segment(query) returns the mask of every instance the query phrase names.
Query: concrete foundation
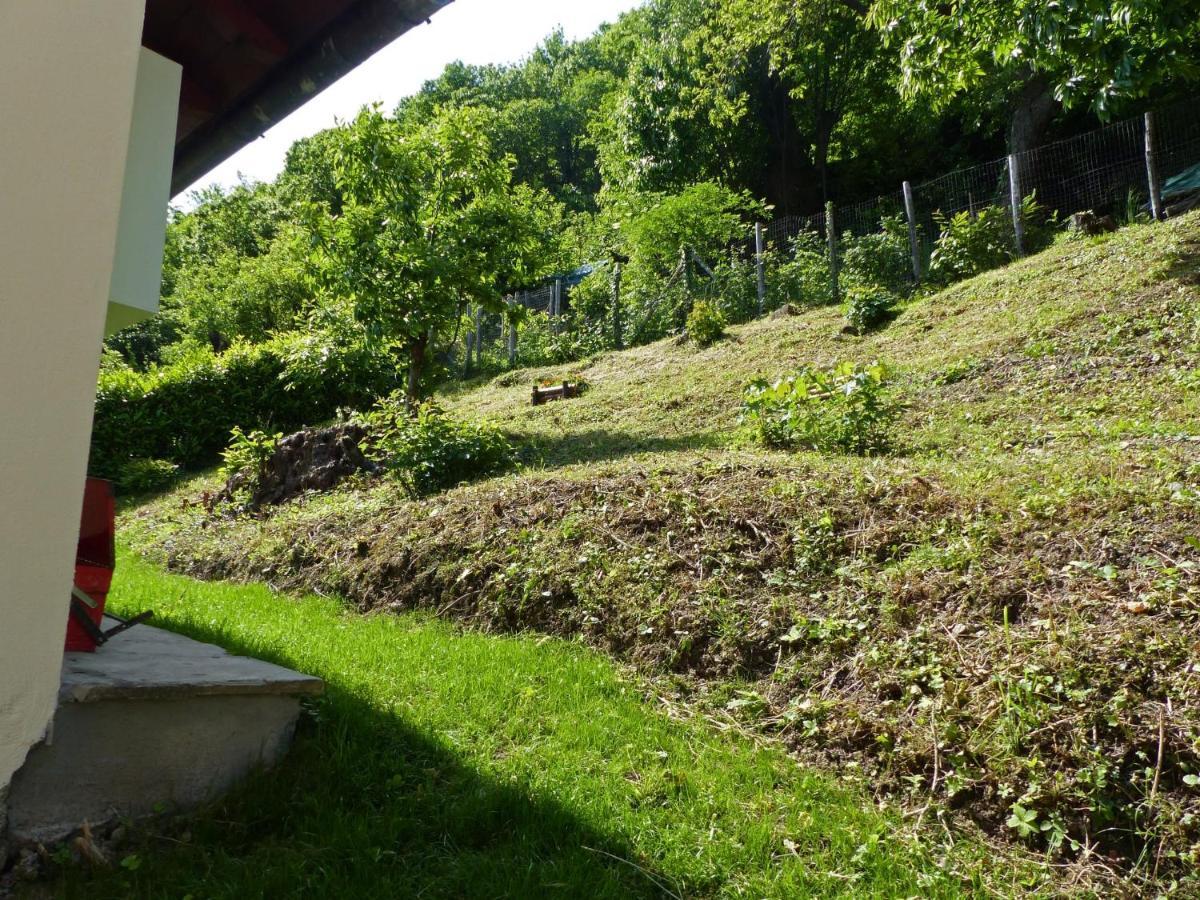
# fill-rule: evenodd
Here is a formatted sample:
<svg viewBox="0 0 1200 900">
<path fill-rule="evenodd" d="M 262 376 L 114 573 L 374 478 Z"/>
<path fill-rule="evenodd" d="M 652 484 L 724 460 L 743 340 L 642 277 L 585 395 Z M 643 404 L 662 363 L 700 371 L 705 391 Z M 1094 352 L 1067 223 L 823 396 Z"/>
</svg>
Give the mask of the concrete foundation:
<svg viewBox="0 0 1200 900">
<path fill-rule="evenodd" d="M 298 715 L 300 697 L 321 692 L 322 681 L 268 663 L 227 654 L 220 648 L 140 625 L 93 654 L 66 653 L 59 703 L 48 739 L 33 749 L 11 783 L 8 799 L 8 831 L 11 842 L 60 840 L 87 822 L 95 825 L 121 817 L 143 817 L 163 808 L 189 809 L 215 798 L 250 772 L 273 764 L 287 751 Z"/>
</svg>

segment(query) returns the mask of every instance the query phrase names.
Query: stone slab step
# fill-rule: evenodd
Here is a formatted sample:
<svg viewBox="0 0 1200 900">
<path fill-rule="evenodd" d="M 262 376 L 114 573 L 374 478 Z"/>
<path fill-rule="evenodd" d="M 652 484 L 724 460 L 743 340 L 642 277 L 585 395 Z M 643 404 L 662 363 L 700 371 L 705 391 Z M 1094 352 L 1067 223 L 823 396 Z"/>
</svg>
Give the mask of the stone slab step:
<svg viewBox="0 0 1200 900">
<path fill-rule="evenodd" d="M 271 767 L 284 755 L 293 737 L 302 698 L 322 692 L 322 680 L 269 663 L 230 654 L 221 648 L 141 624 L 119 636 L 93 654 L 65 653 L 58 709 L 46 740 L 33 749 L 11 784 L 8 799 L 8 835 L 16 842 L 52 842 L 67 836 L 87 822 L 94 826 L 121 818 L 138 818 L 164 809 L 186 810 L 213 800 L 251 772 Z"/>
</svg>

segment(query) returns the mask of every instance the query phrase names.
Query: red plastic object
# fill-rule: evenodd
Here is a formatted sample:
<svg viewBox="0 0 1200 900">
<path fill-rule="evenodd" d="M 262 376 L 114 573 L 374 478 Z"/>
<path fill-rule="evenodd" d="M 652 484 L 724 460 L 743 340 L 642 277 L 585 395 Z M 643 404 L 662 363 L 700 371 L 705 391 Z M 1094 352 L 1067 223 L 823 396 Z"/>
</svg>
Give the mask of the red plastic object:
<svg viewBox="0 0 1200 900">
<path fill-rule="evenodd" d="M 74 585 L 95 602 L 95 607 L 84 606 L 86 613 L 96 626 L 100 627 L 115 565 L 115 498 L 112 484 L 105 480 L 89 477 L 86 482 L 76 559 Z M 68 619 L 65 647 L 67 651 L 95 652 L 96 642 L 75 619 L 73 613 Z"/>
</svg>

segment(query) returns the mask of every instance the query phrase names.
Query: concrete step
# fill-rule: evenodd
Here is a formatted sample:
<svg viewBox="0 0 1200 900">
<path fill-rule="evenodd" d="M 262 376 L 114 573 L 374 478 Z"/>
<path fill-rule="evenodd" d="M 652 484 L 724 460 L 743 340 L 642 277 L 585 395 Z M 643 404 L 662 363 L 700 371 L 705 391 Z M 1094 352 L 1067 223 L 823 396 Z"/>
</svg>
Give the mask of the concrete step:
<svg viewBox="0 0 1200 900">
<path fill-rule="evenodd" d="M 142 624 L 120 635 L 94 653 L 65 653 L 58 707 L 47 740 L 33 749 L 11 784 L 8 799 L 8 836 L 16 841 L 56 842 L 87 823 L 95 825 L 125 817 L 136 818 L 167 808 L 177 810 L 193 808 L 219 796 L 251 771 L 272 766 L 286 751 L 293 736 L 302 697 L 321 693 L 322 680 L 262 661 L 229 654 L 221 648 Z"/>
</svg>

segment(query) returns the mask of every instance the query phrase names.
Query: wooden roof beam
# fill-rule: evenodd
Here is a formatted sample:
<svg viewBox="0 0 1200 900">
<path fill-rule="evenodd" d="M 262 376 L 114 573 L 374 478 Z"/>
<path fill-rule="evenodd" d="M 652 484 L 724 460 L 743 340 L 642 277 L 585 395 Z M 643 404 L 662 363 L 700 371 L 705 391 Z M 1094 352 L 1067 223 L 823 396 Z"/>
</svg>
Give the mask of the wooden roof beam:
<svg viewBox="0 0 1200 900">
<path fill-rule="evenodd" d="M 267 23 L 251 10 L 246 3 L 235 0 L 206 0 L 205 4 L 213 14 L 233 30 L 236 34 L 246 38 L 250 43 L 276 60 L 284 58 L 287 54 L 289 49 L 288 43 Z"/>
</svg>

